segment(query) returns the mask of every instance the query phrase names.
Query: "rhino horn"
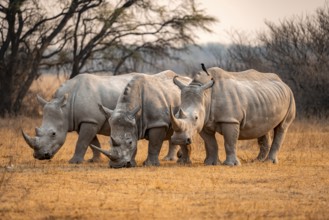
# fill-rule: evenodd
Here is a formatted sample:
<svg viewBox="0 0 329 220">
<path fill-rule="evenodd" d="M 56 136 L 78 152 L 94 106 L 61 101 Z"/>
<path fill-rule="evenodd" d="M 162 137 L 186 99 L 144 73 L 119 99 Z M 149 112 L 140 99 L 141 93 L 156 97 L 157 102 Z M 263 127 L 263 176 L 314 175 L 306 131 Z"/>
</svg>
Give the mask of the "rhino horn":
<svg viewBox="0 0 329 220">
<path fill-rule="evenodd" d="M 186 114 L 180 107 L 179 112 L 179 118 L 183 119 L 187 118 Z"/>
<path fill-rule="evenodd" d="M 37 99 L 39 103 L 40 103 L 43 108 L 48 102 L 44 99 L 38 94 L 37 95 Z"/>
<path fill-rule="evenodd" d="M 40 128 L 36 127 L 35 130 L 36 136 L 41 136 L 42 132 Z"/>
<path fill-rule="evenodd" d="M 33 138 L 28 135 L 22 130 L 21 129 L 22 134 L 24 138 L 24 139 L 29 146 L 33 149 L 36 149 L 37 147 L 36 139 L 35 137 Z"/>
<path fill-rule="evenodd" d="M 100 110 L 104 115 L 106 118 L 106 119 L 110 118 L 113 113 L 113 110 L 110 109 L 100 104 L 98 104 L 98 106 Z"/>
<path fill-rule="evenodd" d="M 107 156 L 109 159 L 110 157 L 110 152 L 96 146 L 92 144 L 90 146 L 91 148 L 100 152 Z"/>
<path fill-rule="evenodd" d="M 55 103 L 60 107 L 61 107 L 65 106 L 67 102 L 68 94 L 67 93 L 62 96 L 54 100 L 56 101 L 53 103 Z"/>
<path fill-rule="evenodd" d="M 183 125 L 183 121 L 180 120 L 182 119 L 178 119 L 174 116 L 173 111 L 171 105 L 170 107 L 170 117 L 172 126 L 174 131 L 180 131 L 182 129 Z"/>
<path fill-rule="evenodd" d="M 175 76 L 173 79 L 174 84 L 176 84 L 181 90 L 186 87 L 186 85 L 182 83 L 182 82 L 177 79 L 178 77 L 179 76 Z"/>
<path fill-rule="evenodd" d="M 214 80 L 213 79 L 211 80 L 205 84 L 200 87 L 204 90 L 205 90 L 213 86 L 214 84 Z"/>
<path fill-rule="evenodd" d="M 141 106 L 138 106 L 135 108 L 131 111 L 130 110 L 130 115 L 134 117 L 135 117 L 135 116 L 141 108 Z"/>
</svg>

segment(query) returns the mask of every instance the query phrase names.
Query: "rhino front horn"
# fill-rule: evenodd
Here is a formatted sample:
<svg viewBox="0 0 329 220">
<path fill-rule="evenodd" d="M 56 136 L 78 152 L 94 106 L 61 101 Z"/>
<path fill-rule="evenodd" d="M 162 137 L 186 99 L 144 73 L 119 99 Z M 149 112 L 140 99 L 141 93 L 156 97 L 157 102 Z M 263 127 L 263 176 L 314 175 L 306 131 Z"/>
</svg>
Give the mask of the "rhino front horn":
<svg viewBox="0 0 329 220">
<path fill-rule="evenodd" d="M 182 121 L 179 120 L 181 119 L 178 119 L 174 116 L 173 111 L 171 105 L 170 107 L 170 117 L 173 129 L 173 130 L 177 132 L 181 130 L 182 126 Z"/>
<path fill-rule="evenodd" d="M 90 146 L 91 148 L 100 152 L 107 156 L 109 159 L 110 157 L 110 153 L 107 151 L 92 144 Z"/>
<path fill-rule="evenodd" d="M 21 129 L 22 134 L 24 138 L 24 139 L 29 146 L 33 149 L 36 149 L 37 143 L 36 144 L 36 139 L 35 137 L 33 138 L 28 135 L 22 130 Z"/>
</svg>

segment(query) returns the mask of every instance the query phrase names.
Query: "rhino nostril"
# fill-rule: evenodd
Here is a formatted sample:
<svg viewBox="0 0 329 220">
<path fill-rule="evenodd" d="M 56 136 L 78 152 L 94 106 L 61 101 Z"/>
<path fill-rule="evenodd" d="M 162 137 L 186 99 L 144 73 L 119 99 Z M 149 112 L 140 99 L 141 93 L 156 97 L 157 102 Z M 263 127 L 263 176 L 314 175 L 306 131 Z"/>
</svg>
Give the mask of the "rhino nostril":
<svg viewBox="0 0 329 220">
<path fill-rule="evenodd" d="M 132 166 L 131 162 L 127 162 L 126 165 L 127 168 L 133 167 Z"/>
<path fill-rule="evenodd" d="M 186 139 L 186 144 L 191 144 L 191 139 L 189 138 Z"/>
</svg>

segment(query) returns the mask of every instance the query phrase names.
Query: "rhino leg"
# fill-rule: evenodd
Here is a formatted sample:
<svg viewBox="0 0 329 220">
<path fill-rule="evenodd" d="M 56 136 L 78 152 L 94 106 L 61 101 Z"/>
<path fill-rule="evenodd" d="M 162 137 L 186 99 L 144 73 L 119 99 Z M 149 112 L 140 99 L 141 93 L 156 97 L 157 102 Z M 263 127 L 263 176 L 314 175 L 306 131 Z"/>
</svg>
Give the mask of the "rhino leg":
<svg viewBox="0 0 329 220">
<path fill-rule="evenodd" d="M 94 149 L 95 148 L 91 148 L 93 153 L 93 157 L 87 161 L 90 162 L 100 162 L 101 160 L 100 153 L 99 151 Z M 100 148 L 101 148 L 100 142 L 99 141 L 97 137 L 98 136 L 95 136 L 91 143 L 92 144 Z"/>
<path fill-rule="evenodd" d="M 153 128 L 149 129 L 149 137 L 148 154 L 147 158 L 144 162 L 143 164 L 146 166 L 159 166 L 160 164 L 158 157 L 160 152 L 163 141 L 166 136 L 166 128 L 164 127 L 159 127 L 157 128 Z"/>
<path fill-rule="evenodd" d="M 270 147 L 269 143 L 270 141 L 270 136 L 268 132 L 267 134 L 263 136 L 258 138 L 258 144 L 260 148 L 259 154 L 258 155 L 256 159 L 256 160 L 260 161 L 264 161 L 266 158 L 266 157 L 268 154 Z"/>
<path fill-rule="evenodd" d="M 173 145 L 171 141 L 169 139 L 168 143 L 169 142 L 168 152 L 167 154 L 163 159 L 163 160 L 168 161 L 173 161 L 177 159 L 176 154 L 177 149 L 177 145 Z"/>
<path fill-rule="evenodd" d="M 238 140 L 239 134 L 239 124 L 226 123 L 228 124 L 222 124 L 222 133 L 224 137 L 224 141 L 226 156 L 226 160 L 224 161 L 224 165 L 234 166 L 236 165 L 240 165 L 240 162 L 237 157 L 236 152 L 236 144 Z"/>
<path fill-rule="evenodd" d="M 273 163 L 278 163 L 277 154 L 281 146 L 285 136 L 286 132 L 286 130 L 279 126 L 274 129 L 274 134 L 273 141 L 271 146 L 270 151 L 266 160 L 267 161 L 269 161 Z"/>
<path fill-rule="evenodd" d="M 215 136 L 215 132 L 207 132 L 203 130 L 200 132 L 200 136 L 201 136 L 205 143 L 206 157 L 204 161 L 204 164 L 207 165 L 216 165 L 219 163 L 220 163 L 218 156 L 218 145 Z"/>
<path fill-rule="evenodd" d="M 69 163 L 76 163 L 74 164 L 82 163 L 84 160 L 84 156 L 89 145 L 95 137 L 97 133 L 98 129 L 97 125 L 90 123 L 82 123 L 80 126 L 79 135 L 75 150 L 74 156 L 69 160 Z"/>
</svg>

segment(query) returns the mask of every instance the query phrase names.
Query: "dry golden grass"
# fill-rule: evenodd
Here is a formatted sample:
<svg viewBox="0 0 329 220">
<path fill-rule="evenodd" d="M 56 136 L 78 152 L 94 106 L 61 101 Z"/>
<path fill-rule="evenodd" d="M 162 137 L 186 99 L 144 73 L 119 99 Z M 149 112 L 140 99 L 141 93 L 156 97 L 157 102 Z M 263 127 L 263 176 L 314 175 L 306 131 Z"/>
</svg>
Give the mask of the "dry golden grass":
<svg viewBox="0 0 329 220">
<path fill-rule="evenodd" d="M 242 163 L 240 167 L 214 166 L 203 166 L 205 152 L 199 136 L 194 138 L 193 152 L 191 156 L 193 164 L 186 166 L 163 161 L 160 167 L 141 167 L 147 153 L 147 141 L 140 141 L 137 157 L 138 167 L 129 169 L 110 169 L 106 158 L 100 163 L 94 164 L 86 163 L 79 165 L 72 165 L 67 163 L 73 153 L 77 136 L 74 132 L 69 134 L 63 147 L 51 161 L 39 161 L 32 158 L 32 151 L 25 143 L 20 133 L 21 127 L 32 135 L 35 127 L 41 125 L 41 118 L 20 117 L 0 119 L 0 219 L 141 219 L 329 219 L 329 121 L 310 120 L 306 121 L 296 121 L 292 126 L 285 140 L 279 156 L 279 165 L 250 161 L 257 156 L 258 148 L 255 141 L 239 141 L 238 155 Z M 225 156 L 222 137 L 218 136 L 220 147 L 220 160 L 224 160 Z M 107 137 L 100 136 L 101 144 L 108 149 Z M 163 158 L 167 150 L 166 142 L 159 157 Z M 91 157 L 91 150 L 87 151 L 86 159 Z M 12 162 L 13 168 L 7 168 Z"/>
</svg>

